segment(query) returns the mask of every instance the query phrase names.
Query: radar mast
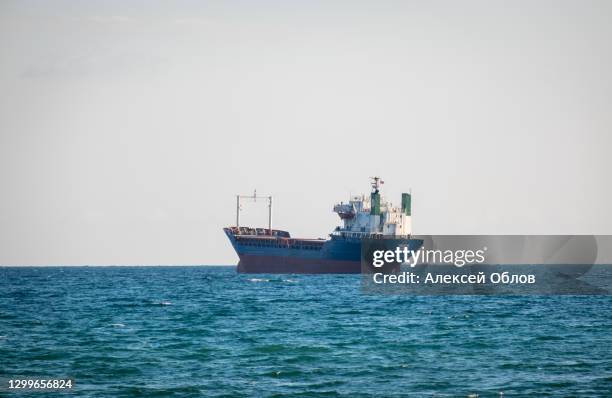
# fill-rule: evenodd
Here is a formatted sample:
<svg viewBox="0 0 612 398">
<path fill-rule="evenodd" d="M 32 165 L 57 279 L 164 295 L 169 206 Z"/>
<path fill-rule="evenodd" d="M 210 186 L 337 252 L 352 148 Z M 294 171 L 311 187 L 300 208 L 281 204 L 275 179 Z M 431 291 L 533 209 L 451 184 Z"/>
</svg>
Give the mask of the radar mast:
<svg viewBox="0 0 612 398">
<path fill-rule="evenodd" d="M 372 181 L 371 182 L 372 189 L 374 193 L 378 193 L 380 186 L 384 184 L 384 182 L 380 177 L 376 176 L 372 177 L 370 177 Z"/>
</svg>

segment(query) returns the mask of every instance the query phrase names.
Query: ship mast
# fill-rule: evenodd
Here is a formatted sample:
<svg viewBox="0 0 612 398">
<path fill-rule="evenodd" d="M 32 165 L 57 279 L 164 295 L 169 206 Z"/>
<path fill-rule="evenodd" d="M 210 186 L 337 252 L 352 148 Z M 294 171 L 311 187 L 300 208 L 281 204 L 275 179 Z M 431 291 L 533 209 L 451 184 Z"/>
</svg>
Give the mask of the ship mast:
<svg viewBox="0 0 612 398">
<path fill-rule="evenodd" d="M 240 227 L 240 219 L 241 203 L 242 199 L 251 200 L 256 203 L 258 197 L 260 198 L 264 198 L 268 200 L 268 231 L 269 235 L 272 235 L 272 195 L 263 195 L 258 196 L 256 190 L 255 190 L 253 195 L 236 195 L 236 227 Z"/>
<path fill-rule="evenodd" d="M 371 181 L 372 180 L 371 184 L 373 191 L 373 192 L 377 193 L 378 192 L 381 185 L 385 183 L 384 182 L 380 177 L 377 176 L 373 176 L 375 177 L 370 177 Z"/>
</svg>

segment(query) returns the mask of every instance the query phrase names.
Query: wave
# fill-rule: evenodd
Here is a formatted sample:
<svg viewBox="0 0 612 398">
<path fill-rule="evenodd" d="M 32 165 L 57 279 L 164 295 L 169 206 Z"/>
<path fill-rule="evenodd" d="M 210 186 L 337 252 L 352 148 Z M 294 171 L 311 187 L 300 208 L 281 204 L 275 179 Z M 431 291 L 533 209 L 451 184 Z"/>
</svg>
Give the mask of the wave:
<svg viewBox="0 0 612 398">
<path fill-rule="evenodd" d="M 251 282 L 270 282 L 270 279 L 254 278 L 249 278 L 251 279 L 247 279 Z"/>
<path fill-rule="evenodd" d="M 282 282 L 287 283 L 297 283 L 297 280 L 293 279 L 283 279 L 277 278 L 279 279 L 255 278 L 249 278 L 248 281 L 256 283 L 263 282 L 267 282 L 278 283 Z"/>
</svg>

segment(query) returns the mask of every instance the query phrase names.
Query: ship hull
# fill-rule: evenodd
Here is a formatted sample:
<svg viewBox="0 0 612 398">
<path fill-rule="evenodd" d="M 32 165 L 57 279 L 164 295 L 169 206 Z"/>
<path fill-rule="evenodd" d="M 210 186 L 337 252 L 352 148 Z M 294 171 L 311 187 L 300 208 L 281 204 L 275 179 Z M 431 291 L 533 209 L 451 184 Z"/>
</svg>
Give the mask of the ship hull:
<svg viewBox="0 0 612 398">
<path fill-rule="evenodd" d="M 289 238 L 240 236 L 234 235 L 229 227 L 224 230 L 240 259 L 236 269 L 240 273 L 303 274 L 356 274 L 361 273 L 361 239 L 345 239 L 334 237 L 328 240 L 296 239 Z M 405 239 L 404 242 L 412 249 L 416 250 L 420 244 L 418 240 Z"/>
</svg>

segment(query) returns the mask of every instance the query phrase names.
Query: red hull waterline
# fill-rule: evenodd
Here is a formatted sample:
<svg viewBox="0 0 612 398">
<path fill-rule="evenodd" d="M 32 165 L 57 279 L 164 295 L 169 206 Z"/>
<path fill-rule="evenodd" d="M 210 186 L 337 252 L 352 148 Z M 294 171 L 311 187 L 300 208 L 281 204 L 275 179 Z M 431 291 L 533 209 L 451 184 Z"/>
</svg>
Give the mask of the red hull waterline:
<svg viewBox="0 0 612 398">
<path fill-rule="evenodd" d="M 242 254 L 240 258 L 237 268 L 238 273 L 276 273 L 299 274 L 319 274 L 323 273 L 334 274 L 356 274 L 361 273 L 361 263 L 357 261 L 352 261 L 321 259 L 310 259 L 279 256 L 266 256 L 250 255 Z"/>
</svg>

